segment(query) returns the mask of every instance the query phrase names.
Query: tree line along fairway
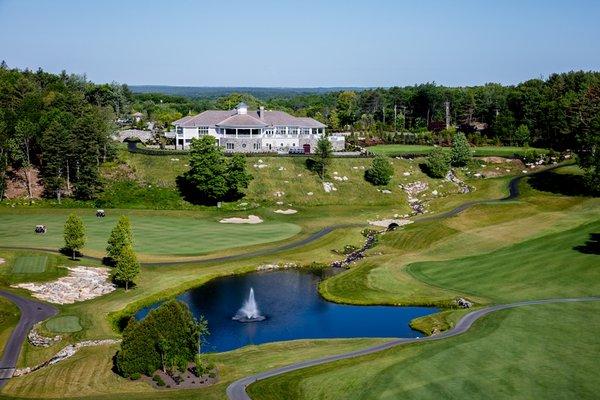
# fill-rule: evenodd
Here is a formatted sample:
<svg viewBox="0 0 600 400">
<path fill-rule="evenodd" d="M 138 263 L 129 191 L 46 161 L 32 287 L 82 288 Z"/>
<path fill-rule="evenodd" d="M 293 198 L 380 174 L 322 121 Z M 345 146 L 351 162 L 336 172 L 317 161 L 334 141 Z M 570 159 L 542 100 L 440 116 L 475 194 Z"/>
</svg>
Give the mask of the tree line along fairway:
<svg viewBox="0 0 600 400">
<path fill-rule="evenodd" d="M 136 251 L 143 255 L 182 256 L 187 255 L 197 255 L 237 247 L 261 244 L 283 240 L 298 234 L 301 229 L 297 224 L 266 221 L 256 225 L 236 224 L 220 224 L 216 217 L 201 218 L 188 215 L 167 215 L 154 213 L 130 214 Z M 45 210 L 36 212 L 1 213 L 0 242 L 4 246 L 10 246 L 20 248 L 39 248 L 56 250 L 64 246 L 63 227 L 68 214 L 67 210 Z M 82 253 L 101 258 L 105 253 L 107 240 L 121 213 L 117 211 L 107 210 L 108 214 L 105 218 L 96 218 L 93 210 L 81 210 L 77 212 L 82 218 L 86 228 L 87 243 Z M 35 234 L 34 229 L 37 224 L 46 225 L 48 229 L 46 234 Z"/>
</svg>

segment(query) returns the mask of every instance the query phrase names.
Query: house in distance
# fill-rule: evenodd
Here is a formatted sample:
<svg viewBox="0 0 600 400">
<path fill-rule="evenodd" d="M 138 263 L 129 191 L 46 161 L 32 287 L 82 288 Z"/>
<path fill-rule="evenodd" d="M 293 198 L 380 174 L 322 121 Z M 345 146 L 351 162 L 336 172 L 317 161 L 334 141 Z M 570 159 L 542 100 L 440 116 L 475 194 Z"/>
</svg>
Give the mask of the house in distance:
<svg viewBox="0 0 600 400">
<path fill-rule="evenodd" d="M 226 152 L 259 153 L 271 152 L 300 153 L 313 153 L 318 139 L 325 134 L 326 125 L 312 118 L 304 117 L 296 117 L 282 111 L 266 110 L 262 106 L 257 110 L 249 110 L 245 103 L 239 103 L 234 110 L 208 110 L 193 116 L 187 116 L 173 122 L 175 130 L 164 135 L 175 140 L 176 149 L 186 149 L 191 143 L 192 139 L 205 135 L 211 135 Z M 329 136 L 335 152 L 344 150 L 345 141 L 343 136 Z"/>
</svg>

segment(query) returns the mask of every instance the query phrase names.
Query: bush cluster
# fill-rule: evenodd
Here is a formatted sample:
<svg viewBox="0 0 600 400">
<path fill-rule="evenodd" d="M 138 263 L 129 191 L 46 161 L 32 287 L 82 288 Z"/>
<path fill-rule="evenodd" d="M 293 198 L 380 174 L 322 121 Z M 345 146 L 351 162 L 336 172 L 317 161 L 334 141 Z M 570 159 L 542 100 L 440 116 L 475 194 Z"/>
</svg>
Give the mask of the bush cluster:
<svg viewBox="0 0 600 400">
<path fill-rule="evenodd" d="M 115 359 L 117 372 L 128 378 L 137 373 L 150 376 L 158 369 L 166 369 L 189 361 L 193 361 L 199 350 L 201 337 L 208 334 L 207 324 L 203 318 L 199 322 L 194 318 L 186 304 L 176 300 L 172 300 L 163 304 L 157 309 L 152 311 L 140 322 L 132 318 L 123 332 L 123 341 Z"/>
</svg>

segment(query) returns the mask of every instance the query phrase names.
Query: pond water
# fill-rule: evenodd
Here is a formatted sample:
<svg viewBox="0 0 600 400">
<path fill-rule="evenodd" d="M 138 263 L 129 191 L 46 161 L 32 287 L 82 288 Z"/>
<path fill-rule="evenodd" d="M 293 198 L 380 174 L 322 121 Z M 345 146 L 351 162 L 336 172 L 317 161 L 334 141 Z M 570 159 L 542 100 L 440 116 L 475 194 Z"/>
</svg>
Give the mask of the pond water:
<svg viewBox="0 0 600 400">
<path fill-rule="evenodd" d="M 424 307 L 358 306 L 336 304 L 326 301 L 318 295 L 317 286 L 320 278 L 312 273 L 298 270 L 283 270 L 285 271 L 265 272 L 219 278 L 184 293 L 177 298 L 188 304 L 196 318 L 203 315 L 208 322 L 210 334 L 202 348 L 202 352 L 218 352 L 232 350 L 246 345 L 297 339 L 376 337 L 415 337 L 423 334 L 408 327 L 412 319 L 437 312 L 436 308 Z M 266 319 L 259 322 L 242 323 L 232 319 L 248 297 L 251 288 L 253 288 L 257 306 Z M 142 318 L 151 310 L 160 304 L 155 304 L 138 311 L 135 318 Z"/>
</svg>

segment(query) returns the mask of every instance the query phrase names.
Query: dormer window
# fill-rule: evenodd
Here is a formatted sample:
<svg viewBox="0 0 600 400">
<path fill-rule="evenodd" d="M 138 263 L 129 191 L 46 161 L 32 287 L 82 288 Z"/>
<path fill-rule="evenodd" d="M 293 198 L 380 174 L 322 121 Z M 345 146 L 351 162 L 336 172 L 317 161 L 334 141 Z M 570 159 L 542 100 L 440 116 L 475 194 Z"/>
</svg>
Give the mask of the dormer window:
<svg viewBox="0 0 600 400">
<path fill-rule="evenodd" d="M 246 115 L 247 113 L 248 107 L 243 101 L 236 106 L 237 112 L 237 114 L 242 115 Z"/>
</svg>

